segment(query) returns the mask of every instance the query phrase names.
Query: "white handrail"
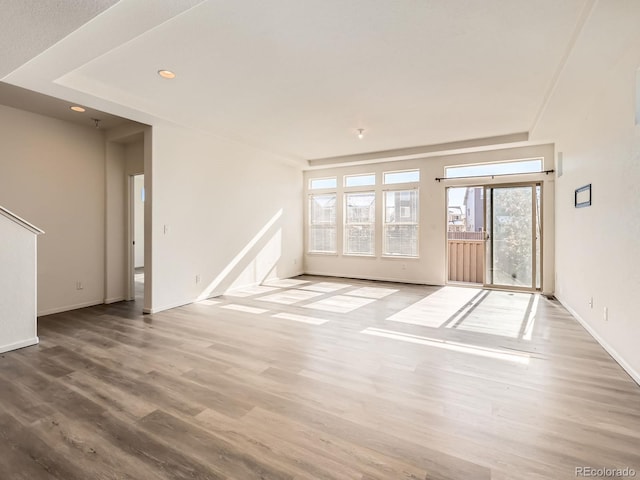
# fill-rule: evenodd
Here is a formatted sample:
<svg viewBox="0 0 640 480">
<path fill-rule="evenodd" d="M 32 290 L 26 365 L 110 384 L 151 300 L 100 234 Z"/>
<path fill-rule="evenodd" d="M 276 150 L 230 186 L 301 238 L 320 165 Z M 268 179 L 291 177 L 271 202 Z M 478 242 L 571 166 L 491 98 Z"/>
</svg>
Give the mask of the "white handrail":
<svg viewBox="0 0 640 480">
<path fill-rule="evenodd" d="M 24 228 L 28 230 L 37 235 L 44 234 L 45 232 L 37 227 L 18 216 L 5 208 L 0 206 L 0 215 L 1 215 L 11 220 L 20 225 Z"/>
</svg>

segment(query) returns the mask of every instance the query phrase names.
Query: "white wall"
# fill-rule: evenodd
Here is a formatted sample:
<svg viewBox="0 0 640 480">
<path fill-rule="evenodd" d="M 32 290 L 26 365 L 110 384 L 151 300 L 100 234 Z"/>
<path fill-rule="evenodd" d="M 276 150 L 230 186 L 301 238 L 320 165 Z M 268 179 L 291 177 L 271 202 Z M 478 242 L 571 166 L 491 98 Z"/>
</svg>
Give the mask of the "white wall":
<svg viewBox="0 0 640 480">
<path fill-rule="evenodd" d="M 105 303 L 110 303 L 126 299 L 126 276 L 127 272 L 126 255 L 126 206 L 127 186 L 124 173 L 126 160 L 125 145 L 108 140 L 105 147 L 106 203 L 105 213 L 106 219 L 105 286 Z"/>
<path fill-rule="evenodd" d="M 533 132 L 533 138 L 556 140 L 556 149 L 563 156 L 563 175 L 557 179 L 556 206 L 557 297 L 581 319 L 583 323 L 622 365 L 640 382 L 640 350 L 637 344 L 640 337 L 640 320 L 636 301 L 640 288 L 640 129 L 635 123 L 636 87 L 636 71 L 640 64 L 640 3 L 634 0 L 597 1 L 562 72 L 545 111 Z M 592 183 L 593 206 L 576 210 L 573 205 L 574 189 Z M 604 308 L 608 308 L 608 320 L 604 319 Z M 588 304 L 593 297 L 593 308 Z"/>
<path fill-rule="evenodd" d="M 152 232 L 151 260 L 147 251 L 145 268 L 153 271 L 153 285 L 151 295 L 145 294 L 145 310 L 157 311 L 222 293 L 229 289 L 257 283 L 269 277 L 288 277 L 301 273 L 302 261 L 302 174 L 300 168 L 284 162 L 281 158 L 249 147 L 169 124 L 153 126 L 153 171 L 151 176 L 145 163 L 145 183 L 147 198 L 145 215 Z M 151 213 L 149 199 L 154 204 Z"/>
<path fill-rule="evenodd" d="M 126 172 L 125 172 L 127 176 L 144 174 L 144 144 L 143 135 L 138 135 L 141 137 L 135 141 L 125 144 Z"/>
<path fill-rule="evenodd" d="M 0 353 L 38 343 L 36 328 L 36 235 L 22 226 L 0 214 Z"/>
<path fill-rule="evenodd" d="M 382 172 L 418 168 L 422 171 L 419 187 L 419 258 L 396 258 L 351 256 L 340 253 L 342 239 L 338 238 L 338 255 L 306 254 L 306 235 L 305 240 L 305 272 L 313 274 L 439 285 L 445 284 L 447 275 L 446 210 L 446 186 L 489 184 L 541 181 L 543 185 L 543 221 L 544 239 L 543 292 L 552 294 L 554 287 L 553 275 L 554 253 L 554 226 L 553 203 L 554 197 L 553 176 L 544 174 L 512 176 L 505 178 L 435 182 L 435 177 L 442 177 L 446 166 L 543 157 L 546 170 L 553 168 L 553 145 L 543 145 L 463 154 L 432 157 L 421 159 L 389 162 L 366 165 L 320 169 L 305 172 L 305 197 L 303 203 L 307 206 L 308 178 L 338 176 L 360 173 L 376 173 L 380 185 Z M 382 237 L 382 226 L 376 222 L 376 242 L 379 246 Z M 342 190 L 342 179 L 338 178 L 338 199 Z M 377 186 L 377 197 L 381 197 L 383 186 Z M 338 201 L 338 211 L 342 209 L 341 200 Z M 338 222 L 343 217 L 338 213 Z M 378 202 L 376 212 L 382 203 Z M 305 212 L 305 226 L 307 221 Z"/>
<path fill-rule="evenodd" d="M 38 243 L 38 315 L 51 313 L 104 302 L 105 228 L 105 152 L 103 132 L 94 128 L 80 126 L 0 105 L 0 130 L 2 137 L 0 144 L 0 204 L 46 231 Z M 83 289 L 77 290 L 76 282 L 82 282 Z"/>
</svg>

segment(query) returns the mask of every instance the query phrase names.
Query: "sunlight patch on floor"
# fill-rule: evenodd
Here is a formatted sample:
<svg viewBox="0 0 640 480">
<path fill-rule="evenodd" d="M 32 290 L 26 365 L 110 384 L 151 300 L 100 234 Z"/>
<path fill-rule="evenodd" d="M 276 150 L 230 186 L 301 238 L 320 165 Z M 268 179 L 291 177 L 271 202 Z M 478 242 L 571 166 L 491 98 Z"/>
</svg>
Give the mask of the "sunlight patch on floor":
<svg viewBox="0 0 640 480">
<path fill-rule="evenodd" d="M 445 340 L 426 337 L 370 327 L 360 332 L 365 334 L 375 336 L 438 348 L 445 349 L 451 351 L 513 362 L 523 364 L 528 364 L 530 359 L 529 355 L 525 353 L 510 351 L 475 345 L 467 344 Z"/>
<path fill-rule="evenodd" d="M 538 296 L 528 293 L 520 293 L 497 291 L 488 291 L 479 300 L 454 322 L 450 323 L 447 327 L 467 331 L 516 338 L 523 336 L 527 328 L 532 330 L 536 312 Z M 531 334 L 529 330 L 529 340 Z"/>
<path fill-rule="evenodd" d="M 199 305 L 204 305 L 209 306 L 216 305 L 222 302 L 214 300 L 202 300 L 195 303 Z"/>
<path fill-rule="evenodd" d="M 255 299 L 257 300 L 289 305 L 308 300 L 322 295 L 322 293 L 309 291 L 295 290 L 288 290 L 276 293 Z"/>
<path fill-rule="evenodd" d="M 470 288 L 446 286 L 408 307 L 387 318 L 387 320 L 429 327 L 437 328 L 443 325 L 453 317 L 475 297 L 479 294 L 480 290 Z"/>
<path fill-rule="evenodd" d="M 228 304 L 221 307 L 222 308 L 232 310 L 239 311 L 247 313 L 260 314 L 268 312 L 268 310 L 259 308 L 242 305 L 234 304 Z"/>
<path fill-rule="evenodd" d="M 290 288 L 305 284 L 309 284 L 310 282 L 306 280 L 286 279 L 274 279 L 272 280 L 268 280 L 262 283 L 262 285 L 281 288 Z"/>
<path fill-rule="evenodd" d="M 302 290 L 307 290 L 327 293 L 332 292 L 346 288 L 350 287 L 352 286 L 348 284 L 329 282 L 321 282 L 299 287 Z"/>
<path fill-rule="evenodd" d="M 246 297 L 255 295 L 259 295 L 267 293 L 272 292 L 279 289 L 276 287 L 272 287 L 261 285 L 256 286 L 243 288 L 226 292 L 225 291 L 225 296 Z"/>
<path fill-rule="evenodd" d="M 344 295 L 377 299 L 381 299 L 394 293 L 398 292 L 398 289 L 394 289 L 374 287 L 363 287 L 347 292 L 345 292 Z"/>
<path fill-rule="evenodd" d="M 307 305 L 303 305 L 301 307 L 339 313 L 347 313 L 362 307 L 375 301 L 375 299 L 352 297 L 341 295 L 338 295 L 325 299 Z"/>
<path fill-rule="evenodd" d="M 328 322 L 328 320 L 319 318 L 300 315 L 288 313 L 279 313 L 271 316 L 275 318 L 293 321 L 303 323 L 315 325 L 321 325 Z"/>
</svg>

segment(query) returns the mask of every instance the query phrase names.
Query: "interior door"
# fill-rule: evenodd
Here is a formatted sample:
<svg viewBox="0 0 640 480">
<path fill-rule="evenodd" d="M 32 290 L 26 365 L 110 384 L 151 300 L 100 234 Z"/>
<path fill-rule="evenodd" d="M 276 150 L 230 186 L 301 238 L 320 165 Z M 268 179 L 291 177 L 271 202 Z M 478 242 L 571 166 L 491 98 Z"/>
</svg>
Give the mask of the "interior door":
<svg viewBox="0 0 640 480">
<path fill-rule="evenodd" d="M 485 209 L 487 238 L 485 252 L 485 286 L 534 290 L 540 287 L 540 214 L 539 210 L 540 184 L 528 184 L 508 186 L 485 186 Z"/>
</svg>

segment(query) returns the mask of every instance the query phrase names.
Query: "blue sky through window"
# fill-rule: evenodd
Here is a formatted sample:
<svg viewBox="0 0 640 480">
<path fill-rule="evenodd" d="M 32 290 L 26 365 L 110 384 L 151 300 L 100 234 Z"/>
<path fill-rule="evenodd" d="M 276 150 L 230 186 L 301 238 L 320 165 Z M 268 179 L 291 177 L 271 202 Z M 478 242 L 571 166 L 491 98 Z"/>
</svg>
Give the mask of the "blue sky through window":
<svg viewBox="0 0 640 480">
<path fill-rule="evenodd" d="M 420 170 L 410 170 L 408 171 L 386 172 L 384 174 L 384 184 L 394 184 L 415 182 L 419 182 L 420 178 Z"/>
<path fill-rule="evenodd" d="M 542 172 L 542 159 L 533 159 L 529 160 L 482 164 L 474 165 L 454 166 L 445 168 L 445 178 L 454 178 L 478 176 L 501 175 L 510 174 L 533 173 Z"/>
</svg>

